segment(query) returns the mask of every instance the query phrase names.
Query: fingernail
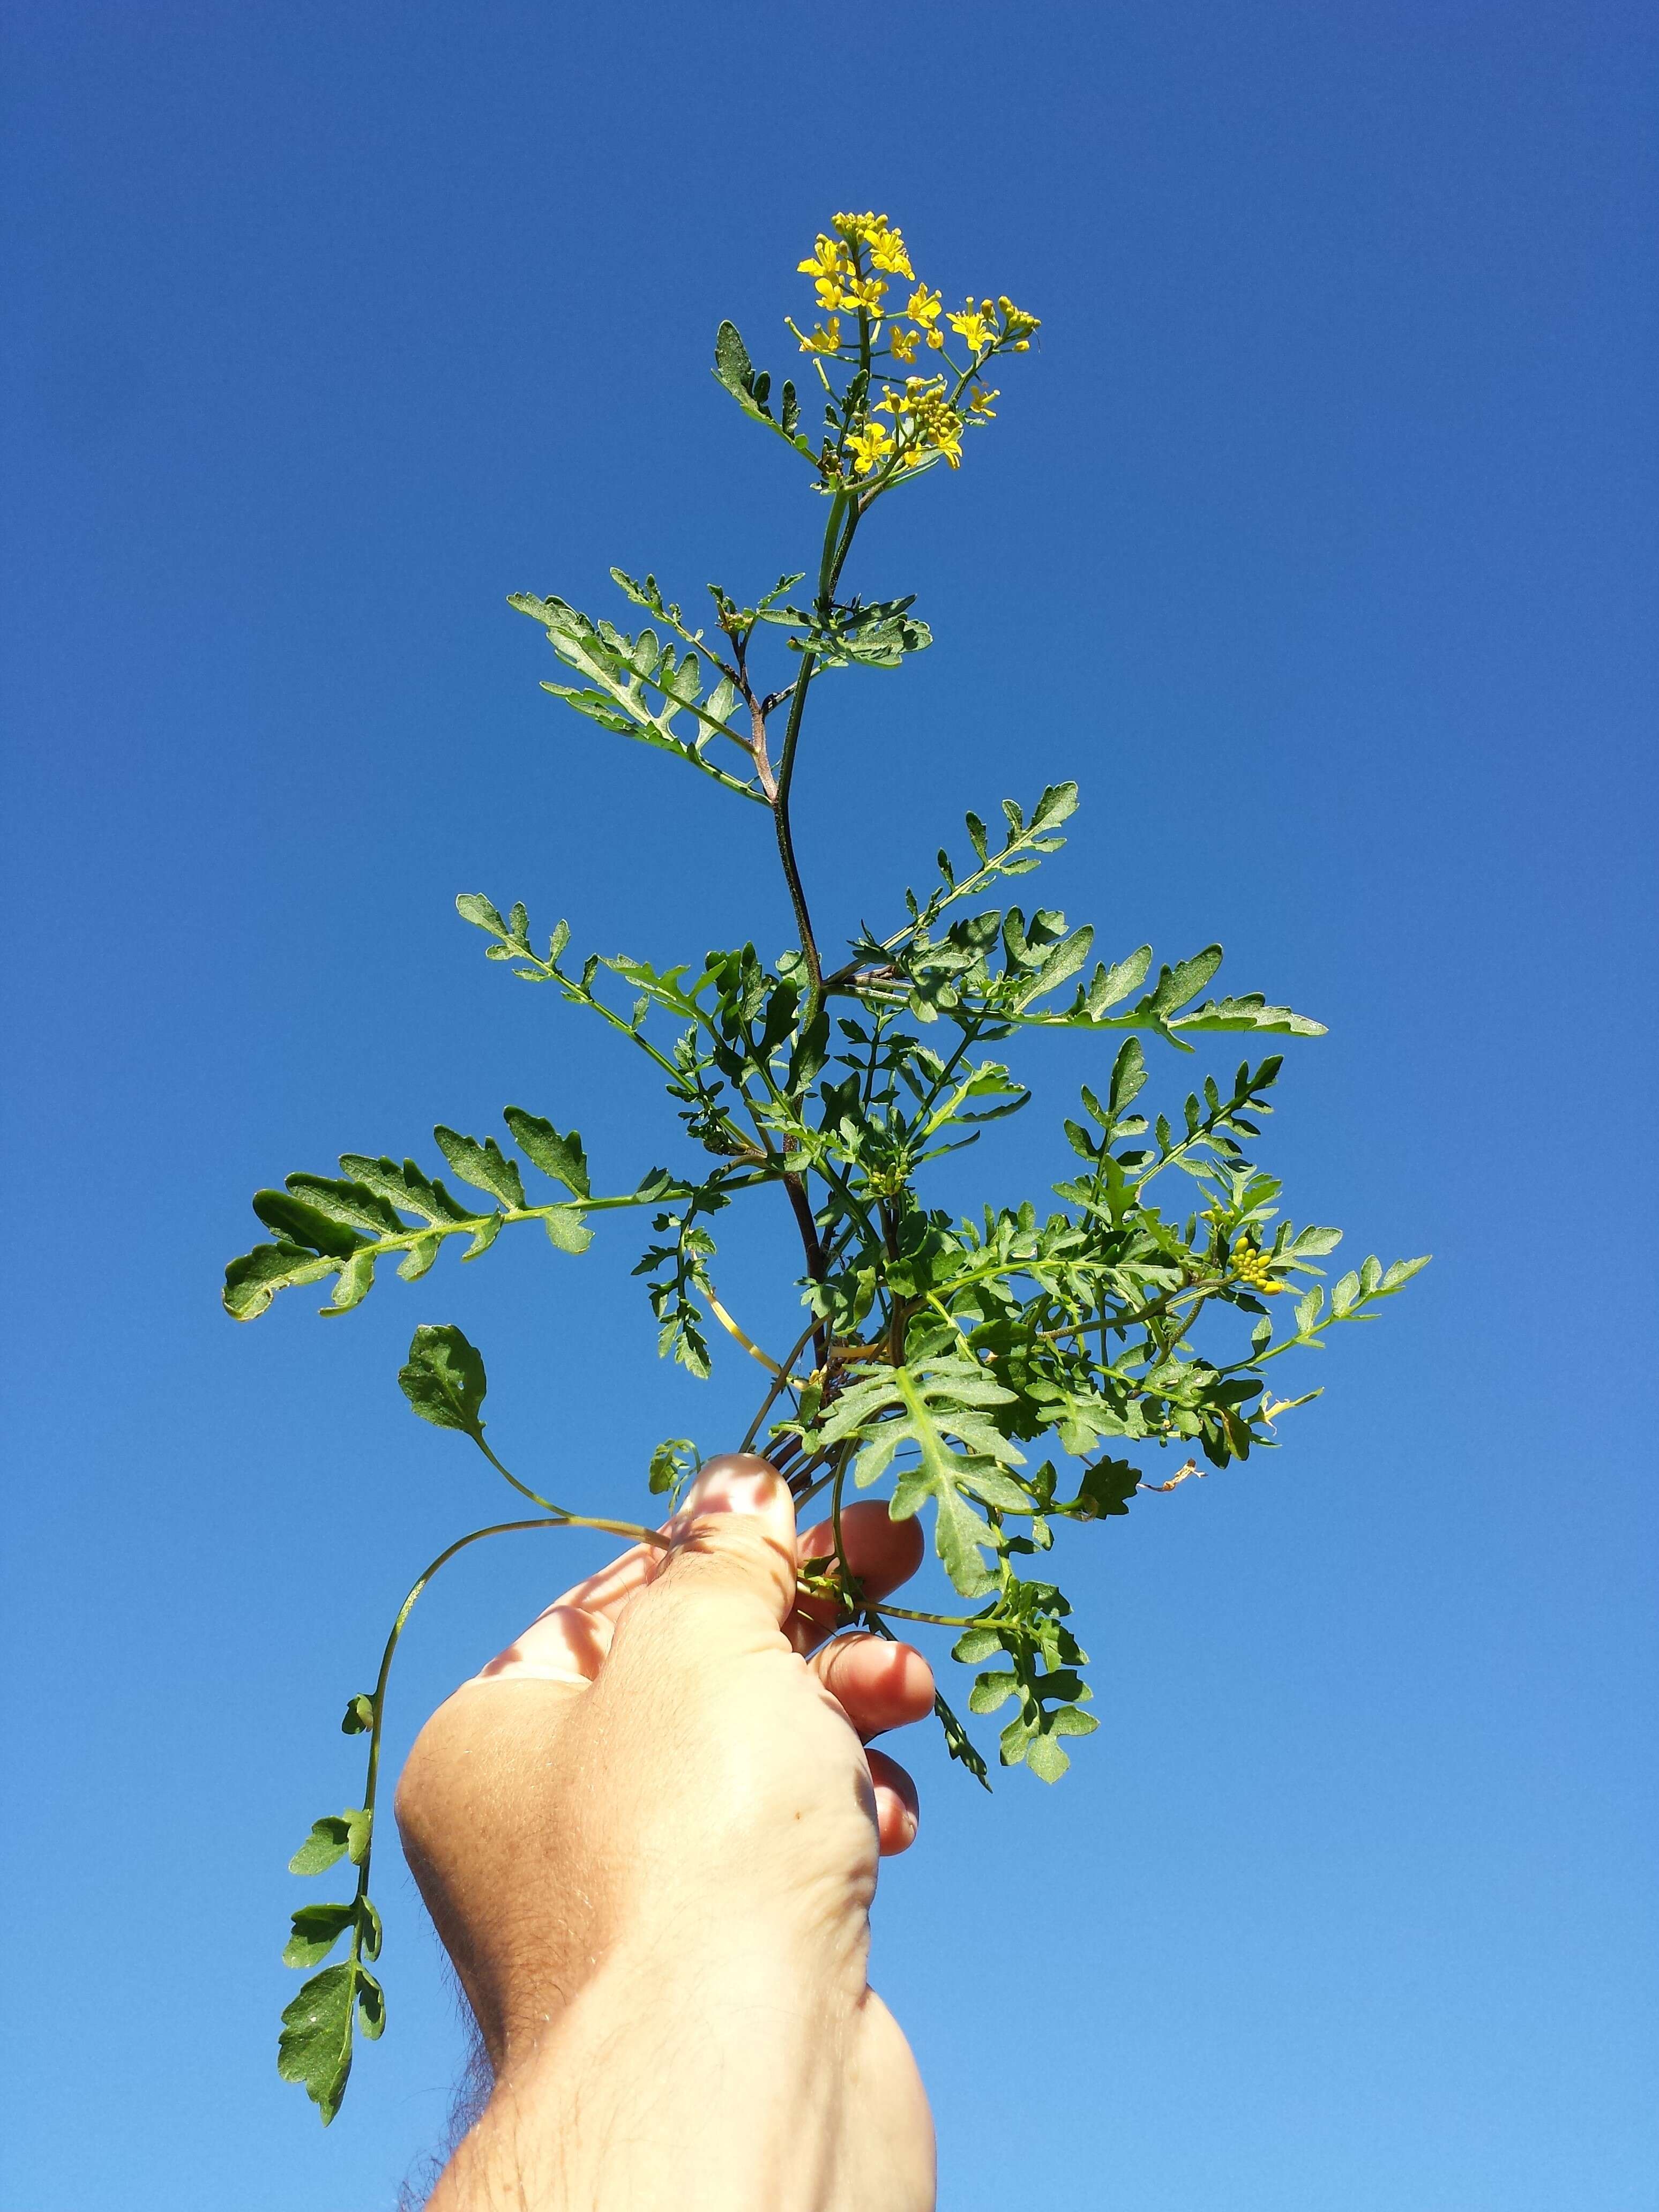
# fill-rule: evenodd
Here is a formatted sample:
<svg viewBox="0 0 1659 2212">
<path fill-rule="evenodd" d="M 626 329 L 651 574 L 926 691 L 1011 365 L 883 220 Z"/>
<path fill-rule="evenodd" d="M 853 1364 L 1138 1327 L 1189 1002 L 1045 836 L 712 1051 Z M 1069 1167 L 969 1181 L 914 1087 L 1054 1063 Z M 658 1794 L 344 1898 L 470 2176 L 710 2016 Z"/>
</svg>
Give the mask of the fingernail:
<svg viewBox="0 0 1659 2212">
<path fill-rule="evenodd" d="M 782 1479 L 769 1462 L 753 1454 L 720 1454 L 705 1463 L 681 1504 L 680 1514 L 687 1516 L 720 1511 L 757 1513 L 767 1511 L 775 1501 Z"/>
</svg>

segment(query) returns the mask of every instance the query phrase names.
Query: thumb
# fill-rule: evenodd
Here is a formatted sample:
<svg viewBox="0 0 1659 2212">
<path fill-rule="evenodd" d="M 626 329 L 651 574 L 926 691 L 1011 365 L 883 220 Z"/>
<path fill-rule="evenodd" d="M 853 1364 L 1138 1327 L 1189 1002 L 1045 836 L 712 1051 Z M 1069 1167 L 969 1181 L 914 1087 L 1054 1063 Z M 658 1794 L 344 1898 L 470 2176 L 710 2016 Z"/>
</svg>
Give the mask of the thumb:
<svg viewBox="0 0 1659 2212">
<path fill-rule="evenodd" d="M 706 1462 L 665 1531 L 671 1544 L 654 1581 L 665 1595 L 690 1595 L 693 1593 L 762 1605 L 781 1627 L 795 1602 L 797 1557 L 794 1503 L 787 1485 L 769 1462 L 752 1454 L 720 1455 Z"/>
</svg>

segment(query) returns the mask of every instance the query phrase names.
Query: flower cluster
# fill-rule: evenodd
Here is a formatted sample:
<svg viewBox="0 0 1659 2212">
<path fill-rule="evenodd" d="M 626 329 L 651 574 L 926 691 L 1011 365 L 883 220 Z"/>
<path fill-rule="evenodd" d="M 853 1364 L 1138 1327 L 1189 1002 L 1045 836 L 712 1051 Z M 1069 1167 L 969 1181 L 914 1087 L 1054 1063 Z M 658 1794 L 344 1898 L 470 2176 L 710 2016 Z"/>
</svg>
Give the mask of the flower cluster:
<svg viewBox="0 0 1659 2212">
<path fill-rule="evenodd" d="M 1271 1296 L 1279 1294 L 1285 1287 L 1284 1282 L 1273 1274 L 1269 1257 L 1248 1241 L 1242 1241 L 1234 1247 L 1231 1256 L 1235 1269 L 1246 1286 L 1261 1295 Z"/>
<path fill-rule="evenodd" d="M 866 379 L 851 406 L 844 392 L 842 434 L 824 454 L 826 479 L 854 478 L 883 488 L 903 473 L 943 460 L 953 470 L 960 466 L 963 430 L 992 419 L 997 392 L 982 382 L 984 368 L 999 352 L 1028 352 L 1039 320 L 1006 298 L 966 299 L 960 312 L 946 311 L 941 293 L 916 279 L 902 234 L 883 213 L 839 213 L 798 270 L 811 278 L 823 319 L 807 333 L 788 319 L 803 351 L 811 356 L 831 399 L 838 397 L 828 371 L 832 363 Z M 926 351 L 943 357 L 932 376 L 890 374 L 912 368 Z M 903 278 L 912 286 L 902 306 L 889 301 L 891 277 Z M 951 334 L 962 343 L 963 358 L 951 351 Z"/>
<path fill-rule="evenodd" d="M 976 392 L 969 403 L 971 414 L 965 416 L 947 398 L 945 378 L 938 375 L 928 379 L 908 377 L 901 391 L 887 384 L 875 408 L 891 416 L 907 451 L 939 453 L 953 470 L 960 465 L 962 433 L 973 416 L 988 419 L 993 413 L 987 402 L 996 394 Z"/>
</svg>

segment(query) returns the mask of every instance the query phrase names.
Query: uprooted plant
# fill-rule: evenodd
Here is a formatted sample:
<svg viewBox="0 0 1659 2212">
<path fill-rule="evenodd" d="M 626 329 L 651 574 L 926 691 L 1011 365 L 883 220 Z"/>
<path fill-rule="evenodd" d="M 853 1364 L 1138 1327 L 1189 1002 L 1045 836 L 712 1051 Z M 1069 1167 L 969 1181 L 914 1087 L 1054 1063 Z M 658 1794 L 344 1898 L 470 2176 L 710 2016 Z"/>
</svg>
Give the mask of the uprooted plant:
<svg viewBox="0 0 1659 2212">
<path fill-rule="evenodd" d="M 286 1288 L 331 1282 L 328 1314 L 356 1307 L 385 1261 L 414 1281 L 453 1239 L 475 1260 L 505 1231 L 538 1223 L 558 1254 L 580 1255 L 605 1214 L 643 1211 L 652 1235 L 640 1263 L 665 1353 L 706 1376 L 712 1321 L 768 1374 L 742 1448 L 763 1450 L 803 1504 L 826 1492 L 833 1551 L 803 1568 L 804 1584 L 877 1633 L 891 1617 L 955 1630 L 954 1656 L 978 1670 L 965 1703 L 975 1716 L 1012 1706 L 999 1753 L 1053 1783 L 1069 1764 L 1064 1741 L 1096 1728 L 1066 1597 L 1038 1572 L 1058 1524 L 1124 1514 L 1133 1494 L 1247 1457 L 1298 1399 L 1268 1394 L 1268 1364 L 1370 1313 L 1425 1262 L 1368 1260 L 1323 1291 L 1321 1267 L 1340 1232 L 1282 1218 L 1279 1183 L 1247 1156 L 1282 1065 L 1277 1053 L 1201 1082 L 1171 1115 L 1142 1113 L 1147 1036 L 1182 1054 L 1209 1033 L 1316 1036 L 1321 1025 L 1254 994 L 1205 998 L 1223 957 L 1215 945 L 1155 971 L 1147 945 L 1091 967 L 1094 933 L 1053 910 L 987 903 L 1060 846 L 1076 787 L 1051 785 L 1029 809 L 1006 799 L 996 835 L 970 813 L 966 848 L 880 936 L 862 931 L 827 959 L 797 862 L 791 800 L 809 698 L 834 671 L 895 668 L 932 641 L 910 599 L 843 595 L 854 538 L 879 501 L 963 459 L 965 439 L 994 419 L 993 366 L 1028 352 L 1038 320 L 1002 297 L 951 310 L 913 271 L 902 235 L 881 216 L 843 214 L 799 266 L 814 282 L 821 319 L 797 337 L 817 384 L 773 390 L 730 322 L 718 331 L 714 375 L 746 415 L 793 452 L 824 505 L 817 571 L 786 575 L 750 604 L 711 585 L 712 615 L 696 627 L 651 577 L 611 573 L 647 620 L 634 634 L 552 597 L 516 596 L 573 678 L 544 686 L 604 730 L 645 741 L 769 813 L 799 941 L 768 966 L 750 944 L 660 969 L 636 957 L 570 955 L 568 924 L 532 940 L 527 908 L 466 893 L 456 906 L 514 975 L 592 1013 L 653 1063 L 701 1164 L 596 1190 L 580 1136 L 515 1105 L 502 1117 L 514 1150 L 440 1125 L 435 1144 L 466 1198 L 410 1160 L 346 1153 L 335 1176 L 298 1172 L 252 1201 L 273 1237 L 229 1266 L 224 1304 L 248 1321 Z M 462 1534 L 419 1577 L 392 1626 L 374 1690 L 350 1698 L 342 1727 L 368 1737 L 364 1803 L 316 1822 L 290 1865 L 313 1875 L 346 1858 L 357 1875 L 350 1899 L 300 1908 L 284 1958 L 316 1972 L 284 2013 L 279 2063 L 331 2119 L 345 2088 L 355 2032 L 381 2033 L 380 1922 L 368 1891 L 387 1672 L 413 1601 L 449 1557 L 489 1534 L 577 1526 L 660 1543 L 653 1529 L 568 1510 L 507 1469 L 484 1435 L 484 1364 L 457 1327 L 420 1327 L 398 1380 L 417 1415 L 463 1433 L 536 1512 Z M 1077 1167 L 1048 1202 L 993 1203 L 962 1219 L 926 1202 L 924 1170 L 1030 1099 L 996 1052 L 1032 1028 L 1122 1034 L 1066 1132 Z M 803 1325 L 794 1345 L 766 1351 L 723 1306 L 711 1279 L 715 1218 L 746 1193 L 787 1204 L 800 1240 Z M 839 1538 L 843 1492 L 886 1479 L 895 1518 L 931 1509 L 934 1547 L 963 1604 L 951 1615 L 872 1603 L 847 1568 Z M 676 1438 L 652 1455 L 649 1489 L 675 1495 L 697 1455 Z M 937 1709 L 951 1753 L 983 1783 L 988 1770 L 964 1724 L 941 1697 Z M 1132 1455 L 1172 1445 L 1190 1455 L 1171 1477 L 1148 1483 Z"/>
</svg>

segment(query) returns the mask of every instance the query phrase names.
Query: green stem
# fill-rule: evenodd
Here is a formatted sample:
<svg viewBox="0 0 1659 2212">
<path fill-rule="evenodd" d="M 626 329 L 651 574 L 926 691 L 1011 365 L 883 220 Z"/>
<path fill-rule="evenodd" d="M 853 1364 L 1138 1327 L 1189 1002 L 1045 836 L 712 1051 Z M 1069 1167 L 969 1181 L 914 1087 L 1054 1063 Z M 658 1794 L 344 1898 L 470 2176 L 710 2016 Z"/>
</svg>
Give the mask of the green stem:
<svg viewBox="0 0 1659 2212">
<path fill-rule="evenodd" d="M 790 806 L 793 777 L 807 696 L 817 665 L 815 655 L 805 652 L 793 690 L 777 773 L 775 794 L 772 802 L 780 857 L 801 939 L 809 981 L 802 1025 L 810 1025 L 823 1000 L 823 969 L 793 845 Z M 818 606 L 821 614 L 831 602 L 862 511 L 857 494 L 836 493 L 825 531 L 819 578 Z"/>
<path fill-rule="evenodd" d="M 738 1448 L 741 1452 L 749 1452 L 754 1444 L 765 1416 L 785 1388 L 795 1362 L 816 1333 L 819 1324 L 816 1316 L 795 1342 L 751 1421 Z"/>
<path fill-rule="evenodd" d="M 402 1633 L 417 1601 L 437 1572 L 459 1552 L 485 1537 L 532 1528 L 580 1526 L 629 1534 L 663 1546 L 667 1540 L 654 1532 L 631 1528 L 631 1525 L 557 1513 L 554 1517 L 498 1523 L 470 1532 L 445 1548 L 427 1567 L 410 1589 L 397 1614 L 387 1638 L 371 1700 L 372 1720 L 364 1788 L 363 1808 L 368 1815 L 368 1832 L 358 1874 L 354 1905 L 357 1908 L 349 1957 L 355 1966 L 361 1960 L 363 1914 L 368 1892 L 386 1696 L 392 1664 Z"/>
<path fill-rule="evenodd" d="M 508 1470 L 477 1431 L 466 1431 L 489 1462 L 514 1490 L 555 1517 L 558 1524 L 583 1528 L 627 1536 L 635 1542 L 647 1542 L 665 1549 L 668 1540 L 657 1532 L 632 1522 L 575 1515 L 531 1489 Z M 515 1527 L 532 1524 L 509 1524 Z"/>
<path fill-rule="evenodd" d="M 536 1492 L 511 1474 L 500 1461 L 480 1434 L 472 1432 L 472 1439 L 489 1462 L 510 1486 L 529 1501 L 544 1508 L 548 1513 L 562 1518 L 566 1517 L 563 1509 Z"/>
<path fill-rule="evenodd" d="M 872 1621 L 877 1614 L 926 1624 L 960 1628 L 983 1626 L 994 1627 L 1003 1625 L 1002 1620 L 996 1616 L 947 1616 L 931 1612 L 908 1609 L 883 1601 L 878 1607 L 866 1608 Z"/>
</svg>

